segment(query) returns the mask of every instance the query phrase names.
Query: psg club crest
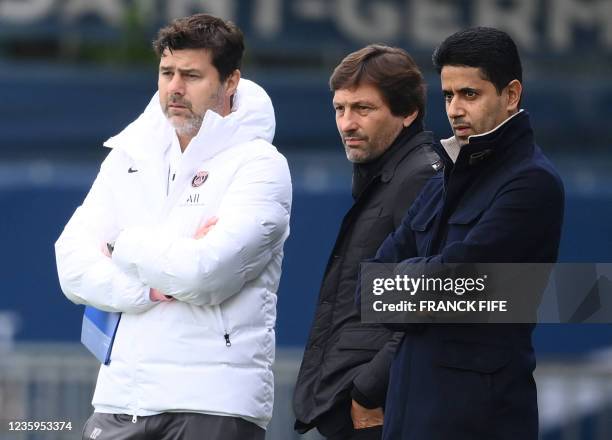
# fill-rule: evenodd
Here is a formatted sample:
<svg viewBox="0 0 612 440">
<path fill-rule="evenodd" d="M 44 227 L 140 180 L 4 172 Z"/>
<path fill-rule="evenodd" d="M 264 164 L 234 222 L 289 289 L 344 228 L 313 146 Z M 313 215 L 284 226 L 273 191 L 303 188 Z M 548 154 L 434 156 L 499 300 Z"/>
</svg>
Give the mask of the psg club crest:
<svg viewBox="0 0 612 440">
<path fill-rule="evenodd" d="M 208 172 L 206 171 L 198 171 L 192 180 L 192 187 L 196 188 L 200 186 L 207 180 L 208 176 Z"/>
</svg>

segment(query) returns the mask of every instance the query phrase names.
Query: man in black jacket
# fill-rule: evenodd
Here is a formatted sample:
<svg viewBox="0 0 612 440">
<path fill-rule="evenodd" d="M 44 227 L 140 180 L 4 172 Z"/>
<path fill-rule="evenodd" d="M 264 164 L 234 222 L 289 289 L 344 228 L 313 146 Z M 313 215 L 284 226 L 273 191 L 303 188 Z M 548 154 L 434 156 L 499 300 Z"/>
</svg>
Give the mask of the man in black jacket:
<svg viewBox="0 0 612 440">
<path fill-rule="evenodd" d="M 402 335 L 378 325 L 362 325 L 353 301 L 360 261 L 373 257 L 385 237 L 395 229 L 425 183 L 442 164 L 432 147 L 433 135 L 422 128 L 425 109 L 425 87 L 421 73 L 411 57 L 401 49 L 378 45 L 370 45 L 347 56 L 335 69 L 330 79 L 337 125 L 348 159 L 354 166 L 352 192 L 354 204 L 344 218 L 324 275 L 314 319 L 296 385 L 294 397 L 297 430 L 303 433 L 315 427 L 329 440 L 362 439 L 381 439 L 383 414 L 390 362 Z"/>
</svg>

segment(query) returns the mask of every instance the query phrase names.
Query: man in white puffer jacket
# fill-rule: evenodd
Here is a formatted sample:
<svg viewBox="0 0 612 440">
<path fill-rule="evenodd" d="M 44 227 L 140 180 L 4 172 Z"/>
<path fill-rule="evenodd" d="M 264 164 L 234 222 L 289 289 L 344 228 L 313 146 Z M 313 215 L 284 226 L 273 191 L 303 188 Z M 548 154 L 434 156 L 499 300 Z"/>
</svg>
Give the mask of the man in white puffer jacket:
<svg viewBox="0 0 612 440">
<path fill-rule="evenodd" d="M 104 144 L 111 149 L 84 203 L 75 212 L 55 245 L 60 287 L 71 301 L 105 310 L 122 312 L 109 364 L 101 366 L 93 401 L 95 412 L 85 424 L 83 439 L 262 439 L 272 414 L 276 304 L 284 242 L 288 236 L 291 204 L 291 182 L 286 160 L 271 144 L 276 124 L 272 104 L 262 87 L 240 77 L 240 64 L 244 48 L 242 32 L 233 24 L 203 13 L 178 20 L 160 31 L 154 47 L 160 57 L 159 90 L 140 117 Z"/>
</svg>

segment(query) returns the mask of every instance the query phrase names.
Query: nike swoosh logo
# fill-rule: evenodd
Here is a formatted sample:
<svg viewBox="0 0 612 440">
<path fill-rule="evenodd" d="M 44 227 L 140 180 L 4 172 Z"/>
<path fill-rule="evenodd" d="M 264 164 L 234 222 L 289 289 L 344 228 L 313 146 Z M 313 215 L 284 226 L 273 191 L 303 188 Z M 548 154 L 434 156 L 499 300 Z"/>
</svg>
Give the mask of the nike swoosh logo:
<svg viewBox="0 0 612 440">
<path fill-rule="evenodd" d="M 128 170 L 128 173 L 134 173 L 139 171 L 137 169 L 133 169 L 131 166 Z"/>
</svg>

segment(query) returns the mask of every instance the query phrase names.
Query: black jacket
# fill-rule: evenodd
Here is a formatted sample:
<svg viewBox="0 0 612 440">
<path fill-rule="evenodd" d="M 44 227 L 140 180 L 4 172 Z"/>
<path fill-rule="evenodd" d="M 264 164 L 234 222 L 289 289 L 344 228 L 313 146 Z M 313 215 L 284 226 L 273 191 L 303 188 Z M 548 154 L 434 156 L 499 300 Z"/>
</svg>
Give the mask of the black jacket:
<svg viewBox="0 0 612 440">
<path fill-rule="evenodd" d="M 377 249 L 386 237 L 395 229 L 427 180 L 442 166 L 432 146 L 433 134 L 423 131 L 420 121 L 403 130 L 385 153 L 375 161 L 367 164 L 355 165 L 353 176 L 353 190 L 354 204 L 345 216 L 326 268 L 319 295 L 318 303 L 294 393 L 294 409 L 296 416 L 296 429 L 302 433 L 316 426 L 321 430 L 322 420 L 336 409 L 350 405 L 351 394 L 362 405 L 372 408 L 384 405 L 390 364 L 401 335 L 378 325 L 362 325 L 354 301 L 356 282 L 360 262 L 375 255 Z"/>
<path fill-rule="evenodd" d="M 443 150 L 438 150 L 446 167 L 427 183 L 394 235 L 385 240 L 377 254 L 375 261 L 389 263 L 554 263 L 557 258 L 562 226 L 564 206 L 563 185 L 554 167 L 535 144 L 528 113 L 521 112 L 490 133 L 471 137 L 469 143 L 462 147 L 454 164 Z M 536 389 L 532 373 L 536 363 L 530 336 L 534 326 L 530 324 L 443 324 L 407 325 L 405 336 L 392 363 L 385 415 L 384 440 L 448 439 L 461 440 L 486 439 L 513 439 L 536 440 L 538 435 L 538 417 Z"/>
</svg>

